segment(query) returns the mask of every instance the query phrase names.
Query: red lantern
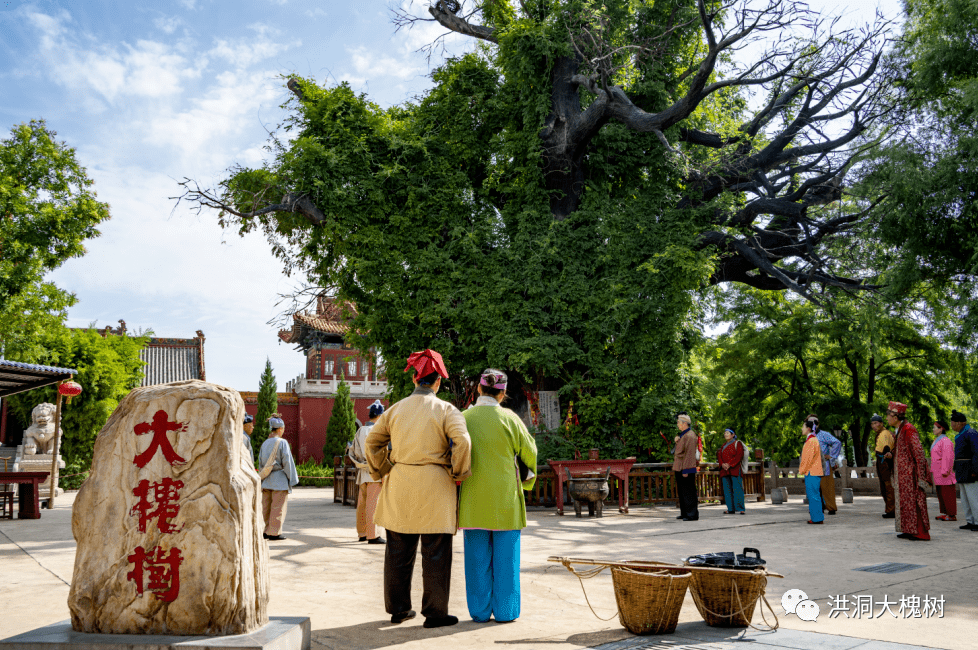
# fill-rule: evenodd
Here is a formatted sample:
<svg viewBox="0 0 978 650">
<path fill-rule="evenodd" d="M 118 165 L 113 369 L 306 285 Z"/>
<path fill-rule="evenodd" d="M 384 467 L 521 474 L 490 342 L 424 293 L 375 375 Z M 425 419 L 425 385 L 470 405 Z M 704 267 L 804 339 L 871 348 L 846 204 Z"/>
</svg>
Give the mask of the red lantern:
<svg viewBox="0 0 978 650">
<path fill-rule="evenodd" d="M 67 403 L 71 403 L 71 398 L 82 393 L 82 387 L 78 383 L 69 380 L 59 385 L 58 390 L 59 394 L 67 397 Z"/>
</svg>

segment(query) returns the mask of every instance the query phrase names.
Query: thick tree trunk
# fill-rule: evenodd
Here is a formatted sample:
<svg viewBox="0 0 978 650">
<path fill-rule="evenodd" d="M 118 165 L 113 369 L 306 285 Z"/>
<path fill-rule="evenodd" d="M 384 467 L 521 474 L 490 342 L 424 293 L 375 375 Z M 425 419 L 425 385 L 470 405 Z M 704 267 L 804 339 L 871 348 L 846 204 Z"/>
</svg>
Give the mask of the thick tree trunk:
<svg viewBox="0 0 978 650">
<path fill-rule="evenodd" d="M 576 57 L 558 57 L 554 63 L 552 83 L 552 108 L 544 127 L 540 133 L 545 157 L 543 163 L 546 189 L 549 195 L 552 215 L 558 221 L 564 220 L 578 209 L 584 188 L 585 176 L 583 160 L 590 142 L 608 120 L 601 111 L 582 111 L 579 87 L 574 79 L 581 64 Z"/>
<path fill-rule="evenodd" d="M 875 394 L 877 375 L 877 367 L 874 356 L 870 356 L 868 364 L 867 399 L 866 404 L 873 404 L 875 398 Z M 870 422 L 868 420 L 861 428 L 864 436 L 864 440 L 868 442 L 870 440 L 871 430 Z M 870 455 L 868 451 L 864 450 L 860 450 L 861 458 L 860 465 L 865 466 L 869 463 Z"/>
<path fill-rule="evenodd" d="M 864 448 L 866 439 L 861 428 L 861 419 L 858 414 L 860 409 L 861 400 L 860 399 L 860 377 L 858 364 L 852 361 L 847 354 L 844 357 L 844 361 L 851 374 L 851 412 L 855 414 L 850 427 L 850 431 L 853 445 L 853 459 L 857 466 L 864 466 L 865 458 Z M 844 343 L 840 340 L 840 346 Z"/>
</svg>

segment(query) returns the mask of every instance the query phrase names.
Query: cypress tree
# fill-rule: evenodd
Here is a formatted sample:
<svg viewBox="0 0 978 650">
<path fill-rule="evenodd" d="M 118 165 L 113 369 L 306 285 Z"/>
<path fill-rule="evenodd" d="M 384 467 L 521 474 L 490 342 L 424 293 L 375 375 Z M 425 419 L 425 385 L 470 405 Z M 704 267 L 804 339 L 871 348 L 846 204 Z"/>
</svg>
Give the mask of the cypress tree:
<svg viewBox="0 0 978 650">
<path fill-rule="evenodd" d="M 326 442 L 323 449 L 324 463 L 328 465 L 332 463 L 332 459 L 336 456 L 345 455 L 347 443 L 353 440 L 357 430 L 354 404 L 350 396 L 350 387 L 345 383 L 343 373 L 341 373 L 336 397 L 334 401 L 332 413 L 327 425 Z"/>
<path fill-rule="evenodd" d="M 257 411 L 255 419 L 255 425 L 251 440 L 256 459 L 262 443 L 267 439 L 270 432 L 268 422 L 268 418 L 277 411 L 277 382 L 274 376 L 270 360 L 266 357 L 266 366 L 261 376 L 257 400 Z"/>
</svg>

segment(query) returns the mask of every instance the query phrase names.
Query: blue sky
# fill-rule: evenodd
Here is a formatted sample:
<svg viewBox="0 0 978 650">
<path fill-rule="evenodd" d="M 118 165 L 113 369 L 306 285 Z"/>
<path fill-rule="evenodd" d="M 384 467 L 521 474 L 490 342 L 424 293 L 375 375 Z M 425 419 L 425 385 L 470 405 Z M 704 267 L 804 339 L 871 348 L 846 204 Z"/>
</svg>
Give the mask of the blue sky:
<svg viewBox="0 0 978 650">
<path fill-rule="evenodd" d="M 205 184 L 216 182 L 231 164 L 257 165 L 262 161 L 267 134 L 284 116 L 279 107 L 289 96 L 279 76 L 295 72 L 332 85 L 345 80 L 383 106 L 399 103 L 428 88 L 429 62 L 416 50 L 443 32 L 430 23 L 395 35 L 386 1 L 227 0 L 24 2 L 0 0 L 0 133 L 19 123 L 42 117 L 73 148 L 95 182 L 99 197 L 111 204 L 112 216 L 82 258 L 69 261 L 50 278 L 80 298 L 69 314 L 69 326 L 108 325 L 125 318 L 130 329 L 153 328 L 158 336 L 192 337 L 197 329 L 205 331 L 207 380 L 241 390 L 255 390 L 267 355 L 271 360 L 281 389 L 304 368 L 302 355 L 276 340 L 276 327 L 266 322 L 279 312 L 278 297 L 294 288 L 300 279 L 285 277 L 260 234 L 241 238 L 220 228 L 214 213 L 195 214 L 169 198 L 180 193 L 177 181 L 189 176 Z M 812 8 L 844 15 L 847 23 L 871 21 L 878 2 L 811 2 Z M 424 0 L 395 0 L 421 15 L 428 3 Z M 890 18 L 900 15 L 898 1 L 886 0 L 881 7 Z M 471 46 L 464 40 L 448 39 L 449 51 L 460 52 Z"/>
</svg>

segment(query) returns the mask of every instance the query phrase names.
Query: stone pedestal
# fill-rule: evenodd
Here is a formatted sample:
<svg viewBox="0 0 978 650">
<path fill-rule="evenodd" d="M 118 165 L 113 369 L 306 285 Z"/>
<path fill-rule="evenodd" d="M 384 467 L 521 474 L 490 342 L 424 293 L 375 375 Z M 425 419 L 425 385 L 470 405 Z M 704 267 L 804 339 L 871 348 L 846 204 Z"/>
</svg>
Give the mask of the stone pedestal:
<svg viewBox="0 0 978 650">
<path fill-rule="evenodd" d="M 16 458 L 13 471 L 32 472 L 46 472 L 50 473 L 52 465 L 52 454 L 23 455 L 21 450 L 21 455 Z M 39 485 L 39 497 L 43 500 L 49 498 L 52 483 L 50 474 L 46 480 Z M 56 475 L 60 475 L 60 469 L 64 469 L 65 463 L 59 456 L 57 466 Z M 56 497 L 62 495 L 64 491 L 59 487 L 55 495 Z M 24 448 L 20 447 L 17 449 L 22 450 Z"/>
<path fill-rule="evenodd" d="M 311 627 L 309 618 L 289 617 L 271 617 L 266 625 L 250 633 L 220 637 L 204 636 L 178 636 L 122 634 L 93 634 L 73 631 L 70 621 L 65 621 L 0 641 L 0 650 L 225 650 L 310 650 Z"/>
</svg>

